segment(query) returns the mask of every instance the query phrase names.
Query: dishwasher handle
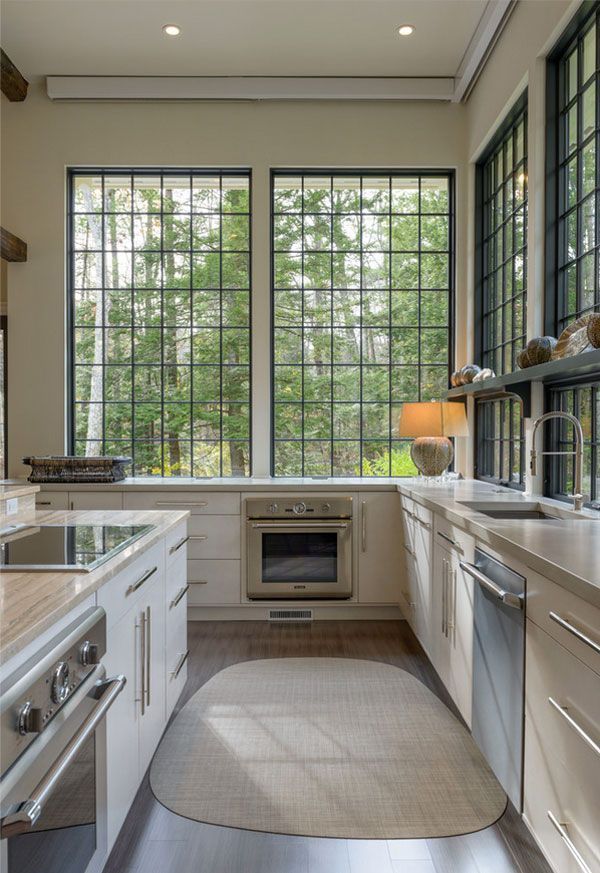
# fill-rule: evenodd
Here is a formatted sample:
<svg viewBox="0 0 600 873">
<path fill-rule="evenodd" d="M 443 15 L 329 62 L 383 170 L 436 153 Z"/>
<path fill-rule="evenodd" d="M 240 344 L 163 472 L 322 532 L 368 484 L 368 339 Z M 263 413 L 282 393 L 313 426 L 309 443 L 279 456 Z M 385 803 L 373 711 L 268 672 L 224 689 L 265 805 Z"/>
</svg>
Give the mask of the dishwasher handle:
<svg viewBox="0 0 600 873">
<path fill-rule="evenodd" d="M 460 560 L 459 567 L 476 581 L 490 593 L 507 606 L 513 608 L 523 610 L 523 598 L 517 594 L 504 590 L 483 573 L 474 565 Z"/>
</svg>

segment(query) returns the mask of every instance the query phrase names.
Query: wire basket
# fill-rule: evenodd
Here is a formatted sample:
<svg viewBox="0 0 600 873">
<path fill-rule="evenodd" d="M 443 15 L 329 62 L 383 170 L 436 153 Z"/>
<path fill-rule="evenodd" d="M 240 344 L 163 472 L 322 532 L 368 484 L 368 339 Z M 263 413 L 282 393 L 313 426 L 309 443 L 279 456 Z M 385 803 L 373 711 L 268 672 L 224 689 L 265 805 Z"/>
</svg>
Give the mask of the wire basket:
<svg viewBox="0 0 600 873">
<path fill-rule="evenodd" d="M 50 483 L 54 482 L 69 483 L 108 483 L 122 481 L 126 476 L 125 466 L 132 463 L 132 459 L 128 457 L 91 456 L 87 457 L 63 456 L 33 456 L 23 458 L 23 463 L 30 465 L 33 470 L 27 480 L 33 483 Z"/>
</svg>

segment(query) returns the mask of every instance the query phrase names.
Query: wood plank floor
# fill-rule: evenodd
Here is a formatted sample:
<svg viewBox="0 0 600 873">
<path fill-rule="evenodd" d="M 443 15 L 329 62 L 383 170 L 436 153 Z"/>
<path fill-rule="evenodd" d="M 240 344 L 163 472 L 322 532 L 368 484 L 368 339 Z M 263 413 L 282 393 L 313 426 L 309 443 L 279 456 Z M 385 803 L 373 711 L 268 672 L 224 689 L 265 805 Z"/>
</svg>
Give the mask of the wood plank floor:
<svg viewBox="0 0 600 873">
<path fill-rule="evenodd" d="M 105 868 L 105 873 L 551 873 L 517 813 L 510 807 L 499 822 L 484 831 L 460 837 L 426 840 L 375 841 L 320 839 L 249 832 L 190 821 L 171 813 L 155 800 L 145 778 Z M 178 708 L 215 673 L 236 662 L 256 659 L 284 657 L 342 657 L 372 659 L 392 664 L 411 672 L 455 710 L 433 668 L 405 621 L 321 621 L 306 625 L 278 625 L 265 622 L 191 622 L 188 627 L 190 652 L 188 680 Z"/>
</svg>

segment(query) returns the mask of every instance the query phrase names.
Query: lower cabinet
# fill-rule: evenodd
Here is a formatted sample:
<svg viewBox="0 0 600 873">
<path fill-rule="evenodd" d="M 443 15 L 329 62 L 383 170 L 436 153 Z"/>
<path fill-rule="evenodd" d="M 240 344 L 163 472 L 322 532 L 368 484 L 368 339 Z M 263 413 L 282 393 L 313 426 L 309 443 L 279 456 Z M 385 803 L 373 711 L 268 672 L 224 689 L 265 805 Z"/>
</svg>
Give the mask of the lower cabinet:
<svg viewBox="0 0 600 873">
<path fill-rule="evenodd" d="M 359 552 L 358 565 L 358 599 L 360 603 L 398 604 L 401 592 L 400 577 L 403 566 L 402 539 L 393 533 L 400 528 L 400 508 L 397 492 L 362 492 L 356 495 L 359 511 L 355 516 L 354 525 L 355 536 L 358 535 Z"/>
</svg>

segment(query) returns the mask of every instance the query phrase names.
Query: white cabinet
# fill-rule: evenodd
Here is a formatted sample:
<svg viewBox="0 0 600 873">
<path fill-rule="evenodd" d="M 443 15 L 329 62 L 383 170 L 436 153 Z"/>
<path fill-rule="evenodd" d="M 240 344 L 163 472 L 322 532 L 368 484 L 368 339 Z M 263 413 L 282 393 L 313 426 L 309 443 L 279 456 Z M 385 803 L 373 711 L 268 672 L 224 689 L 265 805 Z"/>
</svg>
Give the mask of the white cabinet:
<svg viewBox="0 0 600 873">
<path fill-rule="evenodd" d="M 165 625 L 166 621 L 165 588 L 164 573 L 148 589 L 137 608 L 137 621 L 140 639 L 139 666 L 138 674 L 141 680 L 138 684 L 139 710 L 139 757 L 140 777 L 144 773 L 149 765 L 166 724 L 166 700 Z"/>
<path fill-rule="evenodd" d="M 398 604 L 403 586 L 401 580 L 404 564 L 401 539 L 398 535 L 401 526 L 400 507 L 397 494 L 390 492 L 362 492 L 357 497 L 359 511 L 355 515 L 355 533 L 358 537 L 359 548 L 358 571 L 358 601 L 364 603 Z"/>
<path fill-rule="evenodd" d="M 431 512 L 415 502 L 413 506 L 413 544 L 415 575 L 415 631 L 418 638 L 425 651 L 429 654 L 431 646 L 431 594 L 432 572 L 432 535 L 433 521 Z"/>
<path fill-rule="evenodd" d="M 459 568 L 461 559 L 471 563 L 474 558 L 474 540 L 463 531 L 446 525 L 436 517 L 432 588 L 432 627 L 430 656 L 435 668 L 469 727 L 471 720 L 473 625 L 473 612 L 474 596 L 473 579 Z"/>
<path fill-rule="evenodd" d="M 121 510 L 123 507 L 123 496 L 121 492 L 115 491 L 73 491 L 69 493 L 69 504 L 68 508 L 72 510 Z"/>
</svg>

